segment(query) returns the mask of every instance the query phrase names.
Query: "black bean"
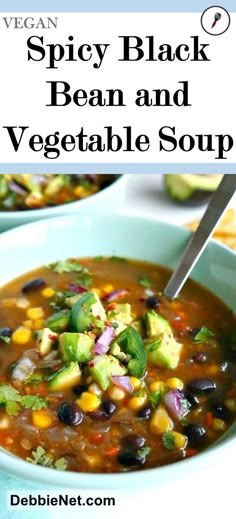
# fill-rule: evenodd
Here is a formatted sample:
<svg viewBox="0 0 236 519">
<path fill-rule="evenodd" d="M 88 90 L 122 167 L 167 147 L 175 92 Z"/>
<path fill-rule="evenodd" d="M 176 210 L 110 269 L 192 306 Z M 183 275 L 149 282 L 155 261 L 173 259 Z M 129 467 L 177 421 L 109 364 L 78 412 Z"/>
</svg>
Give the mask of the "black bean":
<svg viewBox="0 0 236 519">
<path fill-rule="evenodd" d="M 36 278 L 28 282 L 22 286 L 21 291 L 24 293 L 30 293 L 38 290 L 44 287 L 46 284 L 44 280 L 40 278 Z"/>
<path fill-rule="evenodd" d="M 202 351 L 197 353 L 193 356 L 193 361 L 197 363 L 203 363 L 207 361 L 208 359 L 207 353 Z"/>
<path fill-rule="evenodd" d="M 146 441 L 144 437 L 137 435 L 133 434 L 127 436 L 122 439 L 122 444 L 126 449 L 137 450 L 138 450 L 144 446 Z"/>
<path fill-rule="evenodd" d="M 71 404 L 67 402 L 64 402 L 59 406 L 58 411 L 58 416 L 61 422 L 67 425 L 80 425 L 83 420 L 83 414 L 80 408 L 75 404 Z"/>
<path fill-rule="evenodd" d="M 212 411 L 214 416 L 223 420 L 224 420 L 227 418 L 228 414 L 228 410 L 224 404 L 218 403 L 212 403 L 211 406 Z"/>
<path fill-rule="evenodd" d="M 129 467 L 134 466 L 138 466 L 144 464 L 146 460 L 145 456 L 142 456 L 136 452 L 131 451 L 127 450 L 123 450 L 125 451 L 121 451 L 118 456 L 118 461 L 121 465 Z"/>
<path fill-rule="evenodd" d="M 198 378 L 194 379 L 193 379 L 187 384 L 187 389 L 194 394 L 202 394 L 202 393 L 206 394 L 212 392 L 216 387 L 215 383 L 212 379 Z"/>
<path fill-rule="evenodd" d="M 11 329 L 7 327 L 2 327 L 4 328 L 0 328 L 0 336 L 7 337 L 11 337 L 12 331 Z"/>
<path fill-rule="evenodd" d="M 95 411 L 89 412 L 87 413 L 90 418 L 95 421 L 104 421 L 109 419 L 111 417 L 106 412 L 100 409 Z"/>
<path fill-rule="evenodd" d="M 199 445 L 204 441 L 206 433 L 204 428 L 201 425 L 189 423 L 188 425 L 184 426 L 183 433 L 187 436 L 188 440 L 188 445 L 192 447 L 195 447 Z"/>
<path fill-rule="evenodd" d="M 102 409 L 108 416 L 108 417 L 112 415 L 116 410 L 117 409 L 115 404 L 111 401 L 109 400 L 107 400 L 102 402 Z"/>
<path fill-rule="evenodd" d="M 76 396 L 81 396 L 82 393 L 87 391 L 88 387 L 87 385 L 83 384 L 79 384 L 73 387 L 73 391 Z"/>
<path fill-rule="evenodd" d="M 149 296 L 146 300 L 146 304 L 147 308 L 152 309 L 158 309 L 160 305 L 161 302 L 159 298 L 153 295 L 154 296 Z"/>
<path fill-rule="evenodd" d="M 200 328 L 189 328 L 187 333 L 188 333 L 189 336 L 192 337 L 196 336 L 197 334 L 200 330 Z"/>
<path fill-rule="evenodd" d="M 137 416 L 140 418 L 147 420 L 150 418 L 152 412 L 152 408 L 148 406 L 143 408 L 142 408 L 138 411 Z"/>
</svg>

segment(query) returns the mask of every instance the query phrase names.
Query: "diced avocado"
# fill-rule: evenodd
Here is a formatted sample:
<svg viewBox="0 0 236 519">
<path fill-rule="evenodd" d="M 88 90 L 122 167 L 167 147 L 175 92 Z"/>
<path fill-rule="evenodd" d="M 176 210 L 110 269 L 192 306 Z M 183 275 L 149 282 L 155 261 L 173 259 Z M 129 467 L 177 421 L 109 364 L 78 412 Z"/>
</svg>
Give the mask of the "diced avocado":
<svg viewBox="0 0 236 519">
<path fill-rule="evenodd" d="M 115 319 L 111 318 L 110 323 L 111 321 L 111 324 L 115 330 L 116 335 L 117 335 L 127 327 L 127 326 L 122 323 L 122 322 Z"/>
<path fill-rule="evenodd" d="M 118 321 L 126 325 L 128 325 L 132 322 L 133 318 L 131 314 L 131 305 L 128 303 L 119 303 L 121 304 L 116 304 L 115 310 L 113 310 L 110 312 L 108 312 L 108 319 L 112 319 L 113 316 Z"/>
<path fill-rule="evenodd" d="M 57 312 L 52 315 L 46 319 L 45 323 L 46 327 L 50 328 L 53 332 L 61 332 L 65 330 L 68 327 L 70 319 L 70 311 L 68 310 L 64 310 Z"/>
<path fill-rule="evenodd" d="M 91 306 L 91 311 L 93 316 L 95 317 L 99 317 L 100 319 L 105 321 L 107 318 L 105 310 L 97 294 L 95 293 L 93 293 L 93 294 L 95 298 L 95 304 L 94 302 Z"/>
<path fill-rule="evenodd" d="M 94 340 L 89 335 L 81 333 L 70 333 L 64 332 L 66 333 L 61 334 L 59 338 L 59 349 L 62 355 L 63 361 L 67 362 L 70 361 L 76 361 L 80 363 L 86 363 L 90 361 L 93 357 L 93 352 Z"/>
<path fill-rule="evenodd" d="M 188 200 L 197 194 L 199 195 L 200 193 L 205 194 L 214 192 L 217 188 L 222 178 L 222 174 L 178 174 L 180 175 L 172 174 L 165 174 L 164 177 L 164 182 L 166 190 L 170 197 L 175 200 L 180 202 Z"/>
<path fill-rule="evenodd" d="M 155 337 L 161 335 L 166 331 L 171 331 L 170 325 L 169 325 L 168 321 L 158 314 L 153 310 L 150 311 L 145 313 L 144 317 L 144 321 L 148 337 Z"/>
<path fill-rule="evenodd" d="M 0 175 L 0 199 L 3 198 L 7 195 L 8 191 L 8 186 L 7 181 L 4 176 L 5 175 Z"/>
<path fill-rule="evenodd" d="M 172 332 L 165 331 L 160 338 L 148 343 L 146 341 L 147 357 L 149 362 L 157 366 L 164 367 L 170 369 L 175 369 L 178 364 L 180 355 L 182 348 L 182 344 L 178 343 L 173 336 Z"/>
<path fill-rule="evenodd" d="M 44 192 L 45 196 L 50 197 L 55 195 L 61 190 L 64 185 L 64 182 L 63 175 L 57 175 L 56 177 L 52 179 L 45 189 Z"/>
<path fill-rule="evenodd" d="M 91 309 L 92 305 L 96 302 L 95 294 L 91 292 L 85 292 L 81 296 L 72 307 L 71 314 L 71 323 L 72 329 L 78 332 L 82 333 L 87 330 L 88 330 L 91 324 L 92 320 L 92 316 Z"/>
<path fill-rule="evenodd" d="M 118 360 L 111 355 L 97 355 L 89 364 L 89 370 L 91 375 L 104 391 L 111 385 L 112 381 L 111 376 L 118 376 L 126 374 L 127 371 L 124 366 L 122 366 Z"/>
<path fill-rule="evenodd" d="M 66 364 L 51 375 L 48 379 L 48 386 L 50 390 L 55 391 L 59 391 L 68 388 L 72 387 L 80 382 L 81 378 L 81 372 L 79 366 L 77 362 L 71 362 Z"/>
<path fill-rule="evenodd" d="M 53 331 L 49 328 L 44 328 L 44 329 L 37 331 L 37 334 L 36 343 L 39 349 L 40 354 L 43 356 L 47 355 L 51 350 L 52 346 L 55 342 L 58 336 L 58 334 Z"/>
<path fill-rule="evenodd" d="M 141 335 L 143 334 L 143 325 L 141 320 L 136 320 L 135 322 L 134 320 L 131 324 L 132 327 L 136 329 L 135 330 Z"/>
<path fill-rule="evenodd" d="M 110 347 L 110 351 L 109 349 L 110 354 L 117 358 L 118 360 L 122 362 L 122 361 L 126 361 L 130 360 L 130 356 L 127 356 L 121 349 L 121 348 L 116 341 L 113 341 L 112 345 Z"/>
<path fill-rule="evenodd" d="M 65 299 L 65 303 L 68 307 L 72 308 L 75 304 L 82 296 L 84 293 L 82 294 L 78 294 L 71 296 L 70 296 Z"/>
</svg>

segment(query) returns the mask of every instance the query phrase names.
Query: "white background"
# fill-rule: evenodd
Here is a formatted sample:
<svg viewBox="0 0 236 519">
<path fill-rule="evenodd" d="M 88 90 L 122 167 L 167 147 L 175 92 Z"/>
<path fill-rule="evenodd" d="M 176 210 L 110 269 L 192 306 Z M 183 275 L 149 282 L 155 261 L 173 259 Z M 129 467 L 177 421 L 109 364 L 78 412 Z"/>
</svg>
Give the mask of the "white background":
<svg viewBox="0 0 236 519">
<path fill-rule="evenodd" d="M 160 152 L 158 133 L 162 126 L 175 126 L 177 137 L 186 134 L 230 134 L 235 137 L 234 115 L 235 111 L 234 53 L 235 45 L 235 14 L 231 14 L 231 24 L 229 30 L 222 35 L 213 37 L 204 32 L 200 24 L 201 13 L 90 13 L 53 13 L 53 17 L 58 15 L 58 29 L 45 30 L 39 29 L 8 29 L 0 16 L 1 79 L 0 88 L 0 162 L 48 162 L 41 152 L 30 151 L 28 140 L 32 134 L 40 134 L 44 137 L 58 130 L 62 136 L 66 134 L 77 134 L 83 125 L 89 135 L 96 133 L 104 135 L 103 126 L 113 125 L 113 131 L 123 135 L 122 127 L 132 125 L 134 136 L 145 133 L 150 137 L 151 146 L 148 152 L 82 153 L 77 150 L 67 153 L 63 151 L 57 161 L 66 162 L 222 162 L 215 159 L 217 152 L 200 152 L 196 148 L 188 154 L 180 150 L 170 153 L 164 151 Z M 200 42 L 211 44 L 206 50 L 211 62 L 158 62 L 142 61 L 125 63 L 117 60 L 122 57 L 122 42 L 117 35 L 136 35 L 143 38 L 148 35 L 154 35 L 156 54 L 161 44 L 168 43 L 175 47 L 182 43 L 190 44 L 191 40 L 190 35 L 198 35 Z M 110 43 L 101 66 L 98 70 L 92 67 L 93 60 L 86 62 L 71 62 L 60 61 L 58 70 L 47 70 L 46 57 L 42 62 L 27 61 L 27 40 L 31 35 L 44 36 L 44 44 L 55 43 L 67 44 L 69 35 L 73 35 L 76 47 L 86 43 Z M 126 107 L 78 107 L 73 103 L 66 107 L 45 107 L 50 100 L 49 87 L 45 81 L 65 81 L 71 84 L 71 92 L 81 88 L 87 91 L 98 88 L 103 90 L 118 88 L 124 90 Z M 189 81 L 189 101 L 192 107 L 136 107 L 134 103 L 136 91 L 143 88 L 151 90 L 168 88 L 173 94 L 180 86 L 177 81 Z M 18 152 L 14 151 L 8 135 L 3 126 L 20 126 L 30 126 L 24 136 Z M 235 146 L 222 163 L 236 163 Z M 33 13 L 35 19 L 44 16 Z M 142 48 L 147 52 L 147 44 Z"/>
</svg>

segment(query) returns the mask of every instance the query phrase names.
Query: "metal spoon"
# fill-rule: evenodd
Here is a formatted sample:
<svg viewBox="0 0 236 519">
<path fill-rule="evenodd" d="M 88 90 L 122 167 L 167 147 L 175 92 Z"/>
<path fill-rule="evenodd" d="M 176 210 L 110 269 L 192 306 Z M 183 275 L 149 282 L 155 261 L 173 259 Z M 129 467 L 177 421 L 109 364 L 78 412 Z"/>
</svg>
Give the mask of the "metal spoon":
<svg viewBox="0 0 236 519">
<path fill-rule="evenodd" d="M 235 192 L 236 188 L 236 174 L 226 174 L 223 178 L 218 188 L 213 196 L 197 229 L 191 238 L 187 246 L 180 262 L 176 269 L 173 273 L 164 291 L 164 293 L 168 299 L 174 299 L 178 294 L 191 272 L 205 248 L 214 230 L 217 225 Z"/>
</svg>

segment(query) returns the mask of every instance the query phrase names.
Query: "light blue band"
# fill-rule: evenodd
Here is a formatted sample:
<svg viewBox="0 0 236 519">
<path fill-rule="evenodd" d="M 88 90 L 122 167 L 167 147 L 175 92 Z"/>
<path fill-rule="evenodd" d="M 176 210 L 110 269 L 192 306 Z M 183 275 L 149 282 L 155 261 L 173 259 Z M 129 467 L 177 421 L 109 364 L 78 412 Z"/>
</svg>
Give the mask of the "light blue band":
<svg viewBox="0 0 236 519">
<path fill-rule="evenodd" d="M 23 164 L 0 164 L 0 174 L 7 173 L 69 173 L 116 173 L 123 174 L 127 173 L 136 174 L 154 173 L 158 174 L 165 173 L 203 173 L 214 174 L 218 173 L 231 174 L 236 174 L 236 164 L 220 164 L 215 162 L 210 164 L 206 163 L 185 163 L 187 164 L 153 163 L 148 164 L 134 163 L 130 164 L 126 163 L 120 163 L 94 164 L 88 163 L 84 164 L 72 163 L 71 164 L 54 162 L 56 163 L 38 164 L 33 163 Z"/>
<path fill-rule="evenodd" d="M 20 0 L 1 0 L 1 11 L 10 12 L 70 12 L 202 12 L 207 8 L 218 4 L 218 1 L 214 2 L 207 0 L 147 0 L 72 0 L 65 1 L 61 0 L 56 1 L 54 0 Z M 236 11 L 236 4 L 235 0 L 219 0 L 219 5 L 232 12 Z"/>
</svg>

